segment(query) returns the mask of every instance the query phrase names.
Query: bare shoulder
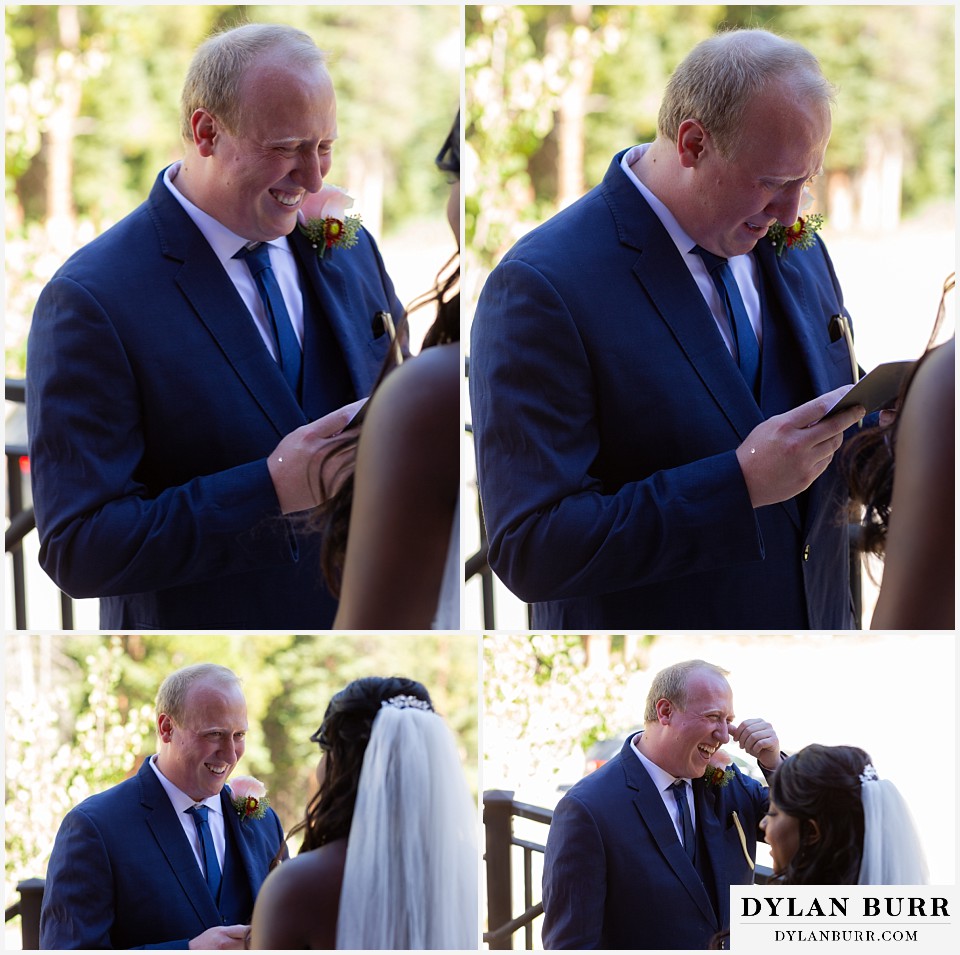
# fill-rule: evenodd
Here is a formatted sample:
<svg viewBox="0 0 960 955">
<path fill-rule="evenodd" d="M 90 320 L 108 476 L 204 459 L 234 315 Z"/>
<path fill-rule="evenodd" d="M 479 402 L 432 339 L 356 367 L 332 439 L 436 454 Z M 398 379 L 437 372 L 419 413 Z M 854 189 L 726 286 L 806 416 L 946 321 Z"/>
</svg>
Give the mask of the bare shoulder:
<svg viewBox="0 0 960 955">
<path fill-rule="evenodd" d="M 404 363 L 385 380 L 372 399 L 371 415 L 374 408 L 380 408 L 380 414 L 397 418 L 434 412 L 442 405 L 457 404 L 462 377 L 459 344 L 453 343 L 424 349 L 420 354 Z"/>
<path fill-rule="evenodd" d="M 334 948 L 337 912 L 346 853 L 346 840 L 342 839 L 298 856 L 281 864 L 268 876 L 257 897 L 252 920 L 252 948 L 257 949 L 300 948 Z M 327 941 L 331 944 L 318 944 Z"/>
</svg>

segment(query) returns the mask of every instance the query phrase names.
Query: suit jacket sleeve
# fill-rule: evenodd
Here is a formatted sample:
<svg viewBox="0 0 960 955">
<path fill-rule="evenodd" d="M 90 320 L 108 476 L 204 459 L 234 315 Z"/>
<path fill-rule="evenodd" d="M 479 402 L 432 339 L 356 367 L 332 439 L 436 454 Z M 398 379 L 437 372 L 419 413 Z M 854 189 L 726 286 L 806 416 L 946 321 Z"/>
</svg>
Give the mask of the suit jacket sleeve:
<svg viewBox="0 0 960 955">
<path fill-rule="evenodd" d="M 542 937 L 544 949 L 597 949 L 601 947 L 606 893 L 606 857 L 599 831 L 590 811 L 579 799 L 568 794 L 557 804 L 549 830 L 544 861 L 543 888 L 544 917 Z"/>
<path fill-rule="evenodd" d="M 102 306 L 82 285 L 68 277 L 58 277 L 43 290 L 36 307 L 28 348 L 27 403 L 35 508 L 41 540 L 40 563 L 58 585 L 73 597 L 107 596 L 148 591 L 295 559 L 264 458 L 198 477 L 154 495 L 138 477 L 147 442 L 137 386 L 122 345 Z M 265 518 L 276 515 L 276 527 L 267 530 Z"/>
<path fill-rule="evenodd" d="M 490 543 L 489 564 L 513 592 L 526 601 L 541 601 L 615 591 L 735 563 L 762 559 L 763 552 L 758 527 L 734 450 L 708 454 L 689 463 L 664 469 L 616 488 L 605 487 L 595 475 L 595 463 L 603 452 L 595 374 L 575 320 L 557 290 L 541 272 L 521 260 L 508 259 L 491 274 L 482 292 L 472 330 L 470 389 L 479 482 Z M 692 403 L 686 420 L 696 430 L 697 406 Z M 610 323 L 624 320 L 611 314 Z"/>
<path fill-rule="evenodd" d="M 124 876 L 114 871 L 107 848 L 95 822 L 82 809 L 74 808 L 65 818 L 58 832 L 46 876 L 41 914 L 40 948 L 44 950 L 74 950 L 113 949 L 111 931 L 115 921 L 117 901 L 114 890 L 114 880 Z M 187 949 L 189 938 L 152 945 L 136 946 L 145 948 Z"/>
</svg>

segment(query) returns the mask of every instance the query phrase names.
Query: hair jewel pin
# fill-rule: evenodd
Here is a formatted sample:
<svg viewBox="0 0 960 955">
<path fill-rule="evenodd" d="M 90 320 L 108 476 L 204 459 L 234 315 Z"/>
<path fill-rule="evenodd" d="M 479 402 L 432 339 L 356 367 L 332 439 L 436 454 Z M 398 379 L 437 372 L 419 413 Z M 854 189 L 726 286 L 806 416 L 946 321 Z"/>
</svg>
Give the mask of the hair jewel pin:
<svg viewBox="0 0 960 955">
<path fill-rule="evenodd" d="M 864 768 L 864 772 L 860 774 L 859 779 L 861 783 L 865 783 L 880 780 L 877 772 L 872 764 L 868 763 Z"/>
<path fill-rule="evenodd" d="M 429 712 L 433 712 L 432 706 L 426 701 L 410 695 L 399 695 L 381 702 L 381 708 L 389 706 L 401 709 L 411 708 L 418 709 Z"/>
</svg>

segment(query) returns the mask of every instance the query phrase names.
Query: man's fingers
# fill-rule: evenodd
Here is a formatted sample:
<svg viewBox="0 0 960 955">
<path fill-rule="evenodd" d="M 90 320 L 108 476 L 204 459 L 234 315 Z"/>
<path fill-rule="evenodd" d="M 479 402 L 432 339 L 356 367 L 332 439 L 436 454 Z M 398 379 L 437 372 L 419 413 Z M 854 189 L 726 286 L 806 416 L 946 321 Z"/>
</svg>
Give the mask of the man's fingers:
<svg viewBox="0 0 960 955">
<path fill-rule="evenodd" d="M 307 426 L 317 437 L 331 437 L 340 433 L 354 418 L 367 399 L 364 398 L 331 412 Z"/>
</svg>

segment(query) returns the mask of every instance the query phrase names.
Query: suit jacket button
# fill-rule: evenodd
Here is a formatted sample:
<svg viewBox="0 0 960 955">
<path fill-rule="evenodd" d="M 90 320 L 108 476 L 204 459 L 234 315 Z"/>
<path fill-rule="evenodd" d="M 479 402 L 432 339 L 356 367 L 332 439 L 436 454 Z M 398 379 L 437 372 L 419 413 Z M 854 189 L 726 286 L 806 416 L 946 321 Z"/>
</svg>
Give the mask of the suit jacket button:
<svg viewBox="0 0 960 955">
<path fill-rule="evenodd" d="M 810 558 L 810 551 L 811 549 L 809 543 L 804 546 L 802 557 L 803 560 L 806 561 Z"/>
</svg>

